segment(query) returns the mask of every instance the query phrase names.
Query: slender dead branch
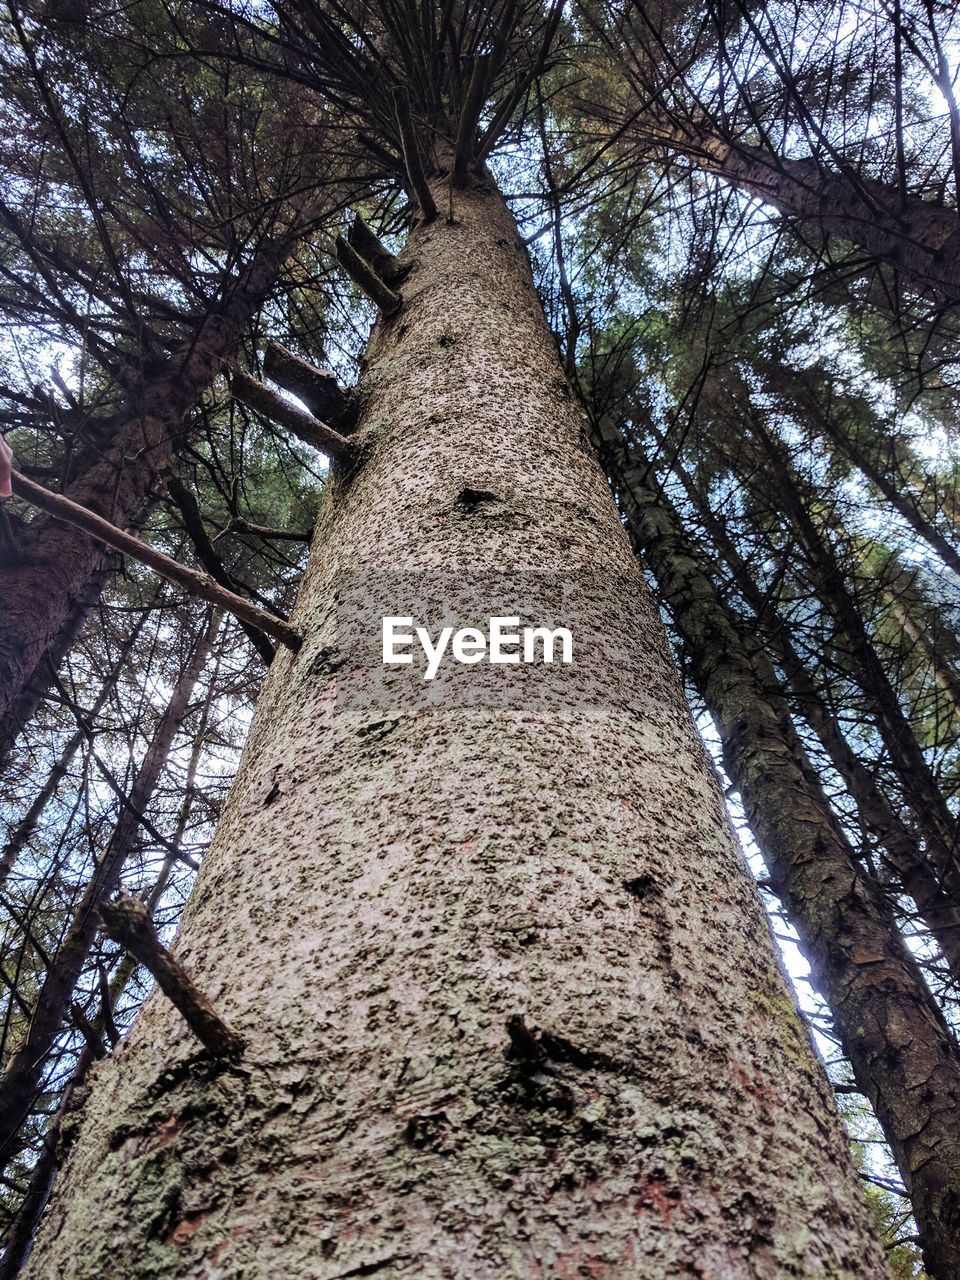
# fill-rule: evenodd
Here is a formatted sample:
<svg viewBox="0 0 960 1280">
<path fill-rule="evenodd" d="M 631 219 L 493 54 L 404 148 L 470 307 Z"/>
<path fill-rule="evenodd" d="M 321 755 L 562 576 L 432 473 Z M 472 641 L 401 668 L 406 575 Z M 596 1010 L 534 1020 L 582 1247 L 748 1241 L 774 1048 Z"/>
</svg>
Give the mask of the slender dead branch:
<svg viewBox="0 0 960 1280">
<path fill-rule="evenodd" d="M 93 1057 L 98 1060 L 106 1058 L 106 1050 L 101 1038 L 78 1003 L 74 1001 L 71 1005 L 71 1016 L 73 1021 L 83 1038 Z"/>
<path fill-rule="evenodd" d="M 292 541 L 306 543 L 311 542 L 312 532 L 305 530 L 285 529 L 262 525 L 239 519 L 232 519 L 224 532 L 244 534 L 253 536 L 268 540 Z"/>
<path fill-rule="evenodd" d="M 240 1053 L 244 1040 L 220 1018 L 207 998 L 196 986 L 183 967 L 159 940 L 153 921 L 143 902 L 132 895 L 122 894 L 117 900 L 100 904 L 97 911 L 106 933 L 149 970 L 159 986 L 183 1016 L 196 1036 L 211 1053 L 218 1057 Z"/>
<path fill-rule="evenodd" d="M 428 223 L 437 218 L 437 208 L 427 179 L 416 129 L 413 121 L 408 98 L 402 91 L 398 91 L 394 101 L 401 141 L 404 163 L 412 193 L 419 205 L 423 222 Z"/>
<path fill-rule="evenodd" d="M 167 485 L 168 494 L 179 510 L 184 522 L 184 528 L 190 537 L 203 568 L 225 589 L 231 591 L 239 584 L 228 574 L 207 533 L 199 506 L 194 496 L 171 470 Z M 248 623 L 241 621 L 241 625 L 253 645 L 267 666 L 272 662 L 275 652 L 274 647 L 262 631 Z"/>
<path fill-rule="evenodd" d="M 351 447 L 349 441 L 326 423 L 294 405 L 256 379 L 238 369 L 231 376 L 231 391 L 236 398 L 277 424 L 288 429 L 305 443 L 321 452 L 338 459 L 347 456 Z"/>
<path fill-rule="evenodd" d="M 392 315 L 400 308 L 402 301 L 400 294 L 390 288 L 373 267 L 342 235 L 338 235 L 335 244 L 336 257 L 340 265 L 365 294 L 369 297 L 386 316 Z"/>
<path fill-rule="evenodd" d="M 14 494 L 54 517 L 81 530 L 110 547 L 146 565 L 168 580 L 182 587 L 191 594 L 207 600 L 278 640 L 292 650 L 297 652 L 301 643 L 300 633 L 286 621 L 219 585 L 207 574 L 187 567 L 112 524 L 94 512 L 64 496 L 51 492 L 14 470 L 12 476 Z"/>
</svg>

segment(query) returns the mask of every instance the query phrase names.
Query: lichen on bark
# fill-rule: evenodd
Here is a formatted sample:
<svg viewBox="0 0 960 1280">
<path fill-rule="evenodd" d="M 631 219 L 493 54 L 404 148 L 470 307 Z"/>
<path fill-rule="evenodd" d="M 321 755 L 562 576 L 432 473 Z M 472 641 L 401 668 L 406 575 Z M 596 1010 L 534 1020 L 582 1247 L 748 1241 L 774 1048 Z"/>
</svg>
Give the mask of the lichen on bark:
<svg viewBox="0 0 960 1280">
<path fill-rule="evenodd" d="M 176 951 L 248 1048 L 237 1064 L 205 1061 L 171 1010 L 155 996 L 114 1058 L 97 1068 L 85 1115 L 28 1269 L 28 1276 L 209 1277 L 545 1277 L 877 1278 L 885 1274 L 823 1073 L 790 1000 L 759 899 L 725 818 L 720 793 L 677 684 L 663 634 L 595 459 L 584 443 L 584 417 L 563 375 L 510 214 L 486 177 L 453 193 L 454 216 L 415 229 L 403 254 L 402 308 L 374 332 L 363 382 L 356 463 L 328 486 L 294 620 L 306 638 L 298 655 L 277 655 L 221 826 L 186 912 Z M 599 623 L 592 668 L 565 672 L 563 707 L 497 705 L 496 697 L 348 713 L 337 692 L 354 674 L 336 631 L 336 587 L 344 575 L 410 573 L 462 582 L 464 608 L 477 581 L 502 571 L 570 576 L 584 613 Z M 490 689 L 503 670 L 471 668 Z"/>
</svg>

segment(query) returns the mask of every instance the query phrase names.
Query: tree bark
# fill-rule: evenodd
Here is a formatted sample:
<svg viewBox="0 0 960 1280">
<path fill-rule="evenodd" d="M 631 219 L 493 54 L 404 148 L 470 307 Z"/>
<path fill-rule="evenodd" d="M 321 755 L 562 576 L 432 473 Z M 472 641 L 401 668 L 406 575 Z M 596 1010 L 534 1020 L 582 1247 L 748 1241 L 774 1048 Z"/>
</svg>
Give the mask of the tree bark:
<svg viewBox="0 0 960 1280">
<path fill-rule="evenodd" d="M 909 611 L 891 591 L 884 589 L 883 594 L 886 606 L 906 636 L 923 656 L 937 685 L 949 702 L 955 719 L 960 719 L 960 676 L 937 648 L 923 623 L 913 618 Z"/>
<path fill-rule="evenodd" d="M 630 466 L 621 491 L 638 548 L 651 566 L 683 640 L 694 679 L 720 733 L 725 769 L 741 796 L 751 829 L 765 856 L 772 883 L 798 933 L 818 987 L 828 1001 L 842 1045 L 861 1090 L 872 1102 L 912 1200 L 927 1269 L 937 1280 L 949 1280 L 960 1269 L 960 1138 L 955 1121 L 960 1102 L 960 1052 L 900 935 L 879 890 L 867 876 L 841 832 L 794 729 L 773 668 L 763 651 L 739 629 L 682 533 L 670 502 L 644 482 L 645 466 Z"/>
<path fill-rule="evenodd" d="M 489 179 L 452 191 L 436 182 L 436 203 L 454 215 L 416 228 L 404 249 L 403 307 L 374 332 L 364 376 L 355 465 L 329 483 L 294 619 L 306 638 L 300 654 L 277 653 L 230 800 L 180 929 L 179 956 L 249 1048 L 236 1066 L 205 1059 L 166 1004 L 153 996 L 121 1050 L 98 1067 L 82 1126 L 28 1266 L 27 1276 L 199 1277 L 208 1275 L 417 1278 L 735 1276 L 740 1280 L 885 1276 L 824 1075 L 787 989 L 758 896 L 726 820 L 719 789 L 678 687 L 661 627 L 586 436 L 586 420 L 563 375 L 514 223 Z M 402 614 L 402 583 L 436 596 L 451 619 L 477 624 L 479 600 L 495 613 L 504 577 L 537 600 L 559 594 L 588 658 L 564 668 L 465 666 L 446 676 L 434 704 L 419 670 L 384 674 L 337 606 L 378 592 Z"/>
<path fill-rule="evenodd" d="M 22 732 L 38 710 L 66 657 L 74 647 L 89 611 L 95 607 L 108 583 L 122 562 L 119 556 L 101 545 L 99 556 L 91 573 L 71 600 L 62 625 L 39 657 L 34 667 L 4 712 L 0 713 L 0 775 L 5 773 L 12 758 L 14 745 Z M 0 602 L 4 602 L 4 577 L 10 570 L 5 564 L 0 570 Z M 34 591 L 38 596 L 42 593 L 35 578 Z"/>
<path fill-rule="evenodd" d="M 63 1124 L 77 1095 L 81 1093 L 94 1056 L 89 1046 L 85 1045 L 81 1050 L 75 1068 L 61 1095 L 57 1110 L 43 1139 L 32 1169 L 25 1195 L 4 1241 L 3 1253 L 0 1257 L 0 1280 L 14 1280 L 20 1273 L 32 1246 L 38 1222 L 47 1203 L 59 1164 L 58 1151 Z"/>
<path fill-rule="evenodd" d="M 686 126 L 654 128 L 653 134 L 709 173 L 713 173 L 793 219 L 819 225 L 824 232 L 857 245 L 904 276 L 921 293 L 955 304 L 960 300 L 960 221 L 956 211 L 912 196 L 903 203 L 896 187 L 858 174 L 855 183 L 840 173 L 830 171 L 814 158 L 790 159 L 741 142 L 730 142 L 710 130 Z"/>
</svg>

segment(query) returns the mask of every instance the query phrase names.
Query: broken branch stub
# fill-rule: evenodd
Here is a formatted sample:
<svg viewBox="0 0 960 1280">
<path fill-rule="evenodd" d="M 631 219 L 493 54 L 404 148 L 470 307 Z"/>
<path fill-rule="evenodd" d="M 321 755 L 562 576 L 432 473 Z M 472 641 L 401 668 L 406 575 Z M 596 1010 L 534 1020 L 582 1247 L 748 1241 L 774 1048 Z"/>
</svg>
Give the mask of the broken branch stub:
<svg viewBox="0 0 960 1280">
<path fill-rule="evenodd" d="M 152 974 L 159 987 L 181 1013 L 193 1032 L 205 1047 L 216 1056 L 236 1055 L 244 1048 L 244 1040 L 221 1019 L 206 996 L 198 989 L 183 967 L 160 941 L 150 914 L 142 901 L 131 894 L 122 894 L 117 900 L 99 904 L 97 911 L 106 933 L 127 951 Z"/>
<path fill-rule="evenodd" d="M 337 236 L 335 243 L 336 256 L 340 265 L 358 286 L 377 306 L 385 316 L 391 316 L 399 310 L 402 300 L 401 295 L 389 287 L 372 266 L 341 234 Z"/>
</svg>

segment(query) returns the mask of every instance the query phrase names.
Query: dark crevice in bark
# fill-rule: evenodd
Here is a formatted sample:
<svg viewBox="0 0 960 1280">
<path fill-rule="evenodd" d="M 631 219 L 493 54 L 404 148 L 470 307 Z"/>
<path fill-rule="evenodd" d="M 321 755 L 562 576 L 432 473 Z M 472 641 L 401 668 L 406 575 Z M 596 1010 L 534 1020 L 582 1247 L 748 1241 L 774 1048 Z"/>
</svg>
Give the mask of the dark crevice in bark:
<svg viewBox="0 0 960 1280">
<path fill-rule="evenodd" d="M 503 501 L 498 495 L 489 491 L 465 487 L 459 492 L 454 505 L 468 515 L 472 515 L 482 508 Z"/>
</svg>

